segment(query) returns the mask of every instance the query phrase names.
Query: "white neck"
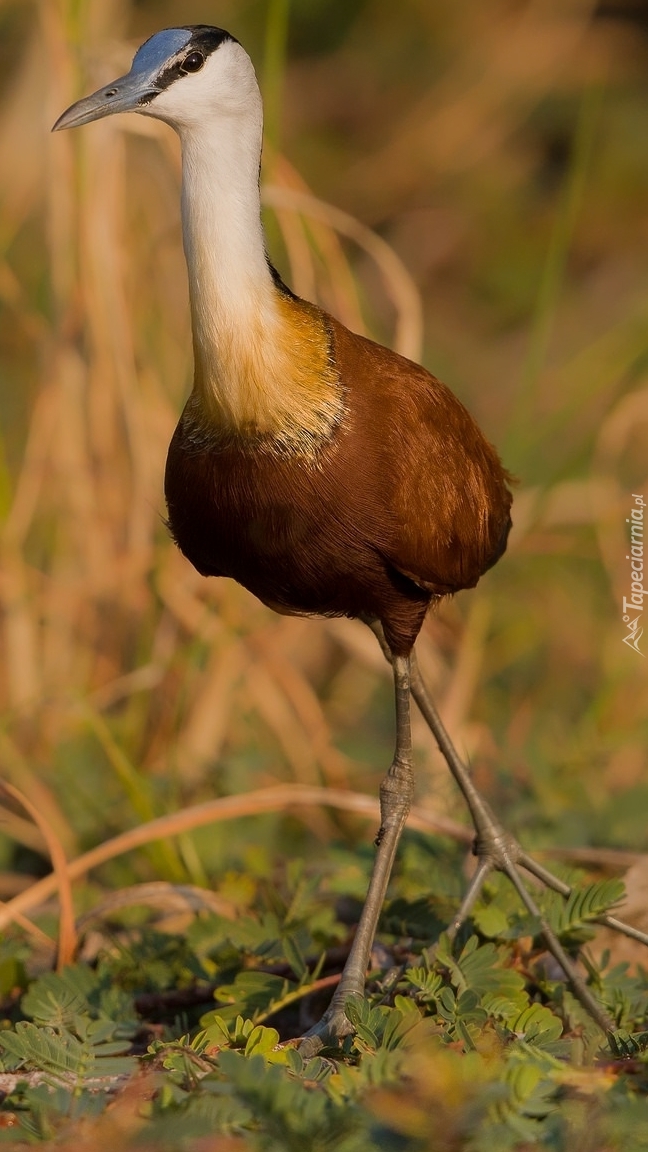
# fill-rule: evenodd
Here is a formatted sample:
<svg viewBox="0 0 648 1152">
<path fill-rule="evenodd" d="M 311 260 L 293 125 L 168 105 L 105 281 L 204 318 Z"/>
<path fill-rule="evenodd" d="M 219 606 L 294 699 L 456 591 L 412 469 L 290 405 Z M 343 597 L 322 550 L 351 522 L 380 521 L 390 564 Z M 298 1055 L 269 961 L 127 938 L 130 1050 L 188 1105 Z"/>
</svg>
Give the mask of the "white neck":
<svg viewBox="0 0 648 1152">
<path fill-rule="evenodd" d="M 330 354 L 330 336 L 325 317 L 316 307 L 278 290 L 267 262 L 260 216 L 259 169 L 262 138 L 262 103 L 252 64 L 240 45 L 230 42 L 218 48 L 200 72 L 177 81 L 151 103 L 149 113 L 167 121 L 179 132 L 182 149 L 182 218 L 184 246 L 188 268 L 195 360 L 195 377 L 192 410 L 203 424 L 244 436 L 268 436 L 277 443 L 307 451 L 329 433 L 342 413 L 342 392 Z"/>
<path fill-rule="evenodd" d="M 258 179 L 261 144 L 260 110 L 253 109 L 249 119 L 243 123 L 237 118 L 214 118 L 200 131 L 181 132 L 182 150 L 182 221 L 184 246 L 188 269 L 197 381 L 205 387 L 209 396 L 222 388 L 236 392 L 236 381 L 225 378 L 238 335 L 249 342 L 259 329 L 273 330 L 276 312 L 276 293 L 266 258 L 260 211 Z M 236 404 L 236 396 L 214 396 L 226 405 Z"/>
</svg>

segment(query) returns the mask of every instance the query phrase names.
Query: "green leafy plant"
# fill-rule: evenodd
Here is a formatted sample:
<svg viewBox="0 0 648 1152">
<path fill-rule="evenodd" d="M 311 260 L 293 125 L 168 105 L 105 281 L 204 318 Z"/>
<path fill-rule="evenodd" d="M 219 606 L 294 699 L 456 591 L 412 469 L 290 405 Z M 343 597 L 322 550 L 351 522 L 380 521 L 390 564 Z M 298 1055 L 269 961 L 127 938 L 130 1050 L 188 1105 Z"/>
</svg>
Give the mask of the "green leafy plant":
<svg viewBox="0 0 648 1152">
<path fill-rule="evenodd" d="M 648 1083 L 647 982 L 644 972 L 587 958 L 588 980 L 608 1003 L 615 997 L 624 1023 L 605 1040 L 561 983 L 542 975 L 535 938 L 473 936 L 454 943 L 446 936 L 421 952 L 406 952 L 407 962 L 373 974 L 367 1001 L 350 1000 L 346 1008 L 354 1030 L 341 1047 L 306 1061 L 286 1035 L 300 1030 L 296 1014 L 315 995 L 327 969 L 327 952 L 309 955 L 309 912 L 322 924 L 322 893 L 292 872 L 274 884 L 265 879 L 235 921 L 199 914 L 182 935 L 145 925 L 114 933 L 91 966 L 81 963 L 31 979 L 0 1036 L 3 1073 L 13 1085 L 1 1109 L 22 1136 L 36 1142 L 61 1136 L 79 1121 L 96 1126 L 96 1147 L 102 1147 L 102 1128 L 139 1076 L 154 1078 L 149 1103 L 137 1113 L 138 1141 L 165 1149 L 219 1135 L 252 1150 L 308 1147 L 363 1152 L 368 1147 L 427 1152 L 430 1116 L 437 1116 L 448 1147 L 480 1150 L 521 1149 L 531 1142 L 570 1152 L 574 1133 L 583 1123 L 598 1132 L 628 1131 L 634 1101 L 642 1100 Z M 619 888 L 584 886 L 563 920 L 570 931 L 607 907 Z M 300 904 L 298 939 L 286 931 L 286 909 Z M 341 927 L 330 904 L 328 944 L 340 940 Z M 250 892 L 232 878 L 229 891 Z M 203 1010 L 210 995 L 217 999 L 214 1009 Z"/>
</svg>

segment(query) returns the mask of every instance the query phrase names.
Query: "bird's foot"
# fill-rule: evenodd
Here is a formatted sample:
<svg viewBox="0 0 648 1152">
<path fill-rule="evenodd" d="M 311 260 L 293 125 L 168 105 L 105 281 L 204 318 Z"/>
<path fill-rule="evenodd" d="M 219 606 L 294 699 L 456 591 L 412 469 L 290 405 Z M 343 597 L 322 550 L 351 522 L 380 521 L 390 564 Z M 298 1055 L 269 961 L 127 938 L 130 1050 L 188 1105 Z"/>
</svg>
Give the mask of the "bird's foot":
<svg viewBox="0 0 648 1152">
<path fill-rule="evenodd" d="M 336 1048 L 342 1039 L 354 1032 L 354 1028 L 343 1007 L 333 1001 L 320 1021 L 308 1031 L 299 1043 L 299 1052 L 304 1060 L 309 1060 L 324 1048 Z"/>
<path fill-rule="evenodd" d="M 548 950 L 558 962 L 571 986 L 575 996 L 600 1027 L 606 1032 L 614 1029 L 614 1023 L 592 994 L 573 961 L 563 947 L 559 939 L 528 889 L 521 874 L 522 868 L 547 887 L 568 898 L 572 891 L 571 887 L 537 862 L 525 851 L 514 836 L 502 827 L 483 800 L 481 810 L 476 820 L 477 832 L 474 849 L 479 862 L 460 907 L 449 928 L 449 933 L 452 938 L 471 912 L 491 871 L 497 870 L 505 874 L 513 885 L 527 909 L 536 919 Z M 634 938 L 648 945 L 648 935 L 608 915 L 596 918 L 598 922 Z"/>
<path fill-rule="evenodd" d="M 526 893 L 520 872 L 521 867 L 547 888 L 557 892 L 566 899 L 571 895 L 573 889 L 570 885 L 556 876 L 525 851 L 517 839 L 502 826 L 485 802 L 481 798 L 481 810 L 477 814 L 473 811 L 477 831 L 473 851 L 480 861 L 460 908 L 451 925 L 451 930 L 454 934 L 469 914 L 480 893 L 484 883 L 490 871 L 497 870 L 508 876 L 528 906 L 526 898 L 522 895 L 521 886 Z M 635 927 L 607 914 L 602 914 L 593 921 L 648 946 L 648 934 Z"/>
</svg>

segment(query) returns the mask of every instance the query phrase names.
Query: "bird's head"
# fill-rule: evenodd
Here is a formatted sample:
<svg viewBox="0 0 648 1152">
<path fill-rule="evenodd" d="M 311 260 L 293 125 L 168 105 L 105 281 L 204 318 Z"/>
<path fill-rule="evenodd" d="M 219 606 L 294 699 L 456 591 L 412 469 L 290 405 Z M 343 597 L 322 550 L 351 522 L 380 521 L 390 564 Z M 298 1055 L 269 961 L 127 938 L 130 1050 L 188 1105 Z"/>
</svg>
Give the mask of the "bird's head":
<svg viewBox="0 0 648 1152">
<path fill-rule="evenodd" d="M 128 73 L 69 107 L 54 124 L 53 131 L 79 126 L 115 113 L 132 111 L 162 119 L 179 131 L 197 129 L 215 115 L 237 116 L 260 107 L 260 97 L 253 66 L 248 55 L 236 39 L 223 30 L 206 24 L 165 29 L 155 34 L 139 48 Z"/>
</svg>

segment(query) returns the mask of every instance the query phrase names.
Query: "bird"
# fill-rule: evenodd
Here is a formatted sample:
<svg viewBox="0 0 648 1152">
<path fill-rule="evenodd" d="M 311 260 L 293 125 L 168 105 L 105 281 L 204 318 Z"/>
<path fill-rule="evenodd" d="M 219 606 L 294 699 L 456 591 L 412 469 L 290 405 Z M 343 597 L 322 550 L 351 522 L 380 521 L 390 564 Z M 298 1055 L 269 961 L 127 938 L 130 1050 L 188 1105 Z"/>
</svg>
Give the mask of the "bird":
<svg viewBox="0 0 648 1152">
<path fill-rule="evenodd" d="M 504 554 L 511 525 L 511 480 L 494 449 L 457 397 L 423 367 L 350 330 L 314 304 L 295 296 L 269 261 L 261 222 L 259 178 L 263 128 L 262 100 L 253 64 L 239 40 L 223 29 L 201 24 L 167 28 L 152 35 L 135 53 L 130 72 L 75 103 L 58 118 L 53 130 L 77 127 L 119 112 L 134 112 L 161 119 L 179 134 L 182 159 L 181 219 L 188 277 L 194 360 L 194 384 L 170 444 L 164 476 L 169 529 L 179 549 L 203 577 L 232 577 L 276 612 L 304 616 L 357 618 L 373 629 L 394 672 L 396 749 L 380 789 L 381 821 L 368 893 L 338 986 L 323 1017 L 300 1039 L 302 1055 L 337 1047 L 353 1030 L 347 1004 L 363 997 L 371 951 L 396 851 L 414 792 L 410 700 L 415 698 L 466 800 L 475 826 L 476 871 L 450 929 L 453 935 L 468 916 L 491 869 L 504 870 L 541 926 L 547 943 L 579 997 L 603 1029 L 612 1025 L 540 912 L 520 875 L 520 867 L 566 896 L 571 889 L 529 856 L 493 813 L 452 744 L 422 680 L 414 646 L 428 611 L 445 597 L 473 586 Z"/>
</svg>

